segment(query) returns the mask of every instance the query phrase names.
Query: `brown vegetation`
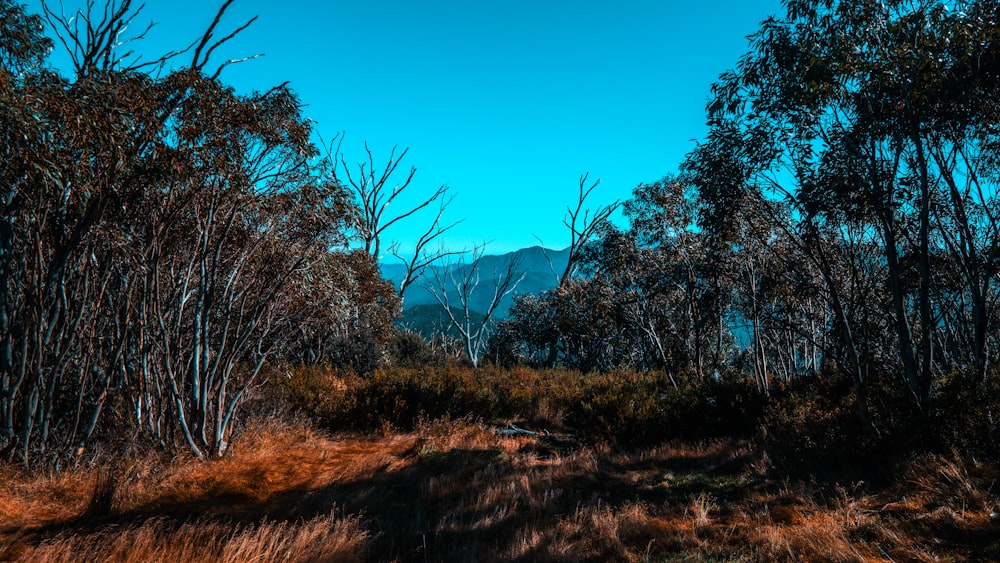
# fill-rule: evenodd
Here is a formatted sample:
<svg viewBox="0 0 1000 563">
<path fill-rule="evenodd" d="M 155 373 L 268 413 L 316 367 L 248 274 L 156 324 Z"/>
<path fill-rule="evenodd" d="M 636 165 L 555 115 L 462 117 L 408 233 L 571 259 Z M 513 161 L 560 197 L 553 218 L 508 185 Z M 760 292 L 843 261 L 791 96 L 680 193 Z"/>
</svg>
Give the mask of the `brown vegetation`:
<svg viewBox="0 0 1000 563">
<path fill-rule="evenodd" d="M 971 560 L 1000 557 L 1000 541 L 990 517 L 997 467 L 940 456 L 915 458 L 893 486 L 876 489 L 862 482 L 842 485 L 791 480 L 772 467 L 763 448 L 746 441 L 724 440 L 622 451 L 606 446 L 584 446 L 565 436 L 502 436 L 486 425 L 461 421 L 423 424 L 412 432 L 369 437 L 321 434 L 305 426 L 261 425 L 245 433 L 228 458 L 201 463 L 190 457 L 149 456 L 124 465 L 113 459 L 95 458 L 75 469 L 35 475 L 8 466 L 0 499 L 0 560 L 39 561 L 85 560 L 284 561 L 359 560 L 398 561 L 545 560 L 550 561 L 747 560 L 900 561 Z"/>
<path fill-rule="evenodd" d="M 1000 560 L 996 497 L 1000 334 L 1000 135 L 1000 59 L 997 2 L 970 0 L 963 10 L 948 10 L 939 0 L 911 3 L 795 0 L 751 38 L 752 50 L 712 88 L 708 136 L 687 158 L 679 176 L 639 186 L 622 206 L 628 227 L 605 222 L 618 204 L 586 210 L 586 175 L 564 221 L 570 232 L 569 263 L 554 290 L 520 298 L 502 324 L 472 327 L 471 294 L 479 282 L 477 249 L 466 269 L 438 261 L 454 251 L 427 247 L 449 228 L 440 221 L 449 198 L 442 187 L 392 219 L 381 212 L 410 182 L 388 189 L 404 150 L 377 173 L 371 152 L 354 177 L 337 150 L 321 160 L 310 121 L 288 85 L 241 95 L 210 70 L 209 55 L 246 25 L 219 39 L 226 0 L 199 41 L 146 63 L 116 50 L 140 8 L 122 0 L 62 17 L 42 2 L 43 18 L 10 0 L 0 0 L 0 248 L 0 561 L 625 560 Z M 396 330 L 403 289 L 423 270 L 440 281 L 439 302 L 464 339 L 464 355 Z M 435 202 L 440 210 L 417 242 L 398 289 L 383 280 L 377 260 L 401 247 L 381 238 L 384 229 Z M 65 76 L 48 68 L 46 22 L 73 60 Z M 520 275 L 513 261 L 500 272 L 483 323 Z M 497 431 L 510 422 L 540 432 Z M 461 296 L 453 313 L 445 285 Z"/>
</svg>

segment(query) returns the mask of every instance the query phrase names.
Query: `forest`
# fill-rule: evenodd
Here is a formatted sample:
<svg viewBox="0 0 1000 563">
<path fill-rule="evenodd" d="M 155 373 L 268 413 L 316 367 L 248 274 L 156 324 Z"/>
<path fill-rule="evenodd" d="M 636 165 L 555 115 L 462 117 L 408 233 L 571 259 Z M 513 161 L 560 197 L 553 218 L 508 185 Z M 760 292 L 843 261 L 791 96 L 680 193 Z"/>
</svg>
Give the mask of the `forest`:
<svg viewBox="0 0 1000 563">
<path fill-rule="evenodd" d="M 522 264 L 487 256 L 486 247 L 447 251 L 449 189 L 424 193 L 413 208 L 387 215 L 388 203 L 416 189 L 406 150 L 352 157 L 341 152 L 341 135 L 324 144 L 289 83 L 246 94 L 224 83 L 216 49 L 247 27 L 220 24 L 232 0 L 225 0 L 204 35 L 165 54 L 144 58 L 120 47 L 140 7 L 127 0 L 89 3 L 85 17 L 68 19 L 49 7 L 35 15 L 13 0 L 0 0 L 0 560 L 700 561 L 926 561 L 999 560 L 1000 369 L 1000 5 L 992 0 L 789 0 L 750 37 L 747 51 L 712 87 L 705 113 L 709 129 L 680 167 L 634 188 L 627 199 L 601 204 L 598 183 L 585 174 L 570 185 L 565 247 L 549 290 L 521 294 Z M 418 285 L 435 298 L 444 327 L 435 334 L 419 333 L 400 320 L 407 290 Z M 422 237 L 405 245 L 388 238 L 387 228 L 431 211 Z M 48 59 L 57 48 L 68 52 L 73 68 L 56 70 Z M 388 256 L 401 264 L 397 281 L 385 279 L 379 266 Z"/>
</svg>

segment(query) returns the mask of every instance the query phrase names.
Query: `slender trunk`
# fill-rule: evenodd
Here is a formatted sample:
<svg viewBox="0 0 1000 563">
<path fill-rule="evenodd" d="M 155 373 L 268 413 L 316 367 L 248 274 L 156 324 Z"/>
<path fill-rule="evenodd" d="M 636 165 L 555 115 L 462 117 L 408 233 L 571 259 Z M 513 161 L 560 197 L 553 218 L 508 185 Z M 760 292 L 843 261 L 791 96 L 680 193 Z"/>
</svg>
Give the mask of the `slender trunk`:
<svg viewBox="0 0 1000 563">
<path fill-rule="evenodd" d="M 850 319 L 839 289 L 833 276 L 832 268 L 824 251 L 818 249 L 820 269 L 830 295 L 830 301 L 834 315 L 834 321 L 841 339 L 846 347 L 848 359 L 845 371 L 850 375 L 854 383 L 856 398 L 856 407 L 859 418 L 866 432 L 878 433 L 872 420 L 868 403 L 868 382 L 857 344 L 857 340 L 851 326 Z"/>
<path fill-rule="evenodd" d="M 905 305 L 905 297 L 901 277 L 901 270 L 895 236 L 895 226 L 892 219 L 883 216 L 883 228 L 884 250 L 887 263 L 888 283 L 892 305 L 898 352 L 902 363 L 904 377 L 912 394 L 919 404 L 922 396 L 921 385 L 917 370 L 917 366 L 912 344 L 911 331 Z"/>
<path fill-rule="evenodd" d="M 986 298 L 990 275 L 985 275 L 984 269 L 985 263 L 979 252 L 967 209 L 967 196 L 963 196 L 958 187 L 952 169 L 954 162 L 947 159 L 939 143 L 931 152 L 942 172 L 941 177 L 947 185 L 959 237 L 957 248 L 953 252 L 962 263 L 966 276 L 966 282 L 971 303 L 973 342 L 972 351 L 973 363 L 977 379 L 981 381 L 986 377 L 988 359 L 987 354 L 987 333 L 988 327 L 987 302 Z"/>
<path fill-rule="evenodd" d="M 13 340 L 10 317 L 10 292 L 11 282 L 14 275 L 11 265 L 13 260 L 13 229 L 9 219 L 3 217 L 0 221 L 0 446 L 14 440 L 13 415 L 15 400 L 13 392 L 14 369 L 13 356 Z"/>
<path fill-rule="evenodd" d="M 919 312 L 921 327 L 920 349 L 921 355 L 921 364 L 918 378 L 919 388 L 918 401 L 922 412 L 929 413 L 930 408 L 934 355 L 933 339 L 934 325 L 930 296 L 931 274 L 929 241 L 930 219 L 930 186 L 928 168 L 922 135 L 919 130 L 919 124 L 914 124 L 912 135 L 920 178 L 921 200 L 919 216 L 919 247 L 918 252 L 920 276 L 919 293 Z"/>
</svg>

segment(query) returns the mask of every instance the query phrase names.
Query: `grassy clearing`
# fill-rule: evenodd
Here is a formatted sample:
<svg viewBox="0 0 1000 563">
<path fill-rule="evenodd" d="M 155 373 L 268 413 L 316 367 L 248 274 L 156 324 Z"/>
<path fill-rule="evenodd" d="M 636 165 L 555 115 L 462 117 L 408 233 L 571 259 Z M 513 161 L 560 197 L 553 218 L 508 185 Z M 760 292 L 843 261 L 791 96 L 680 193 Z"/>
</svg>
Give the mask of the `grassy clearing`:
<svg viewBox="0 0 1000 563">
<path fill-rule="evenodd" d="M 0 498 L 0 560 L 37 561 L 93 560 L 114 561 L 474 561 L 702 561 L 875 561 L 1000 560 L 1000 528 L 991 520 L 997 467 L 931 456 L 918 459 L 900 473 L 895 485 L 875 490 L 863 483 L 826 484 L 791 480 L 777 474 L 762 451 L 750 442 L 731 440 L 669 445 L 626 451 L 539 436 L 501 436 L 485 425 L 454 422 L 423 424 L 414 431 L 370 437 L 323 434 L 304 426 L 264 426 L 249 430 L 228 458 L 203 464 L 187 458 L 149 457 L 125 464 L 96 460 L 89 466 L 46 475 L 29 475 L 18 469 L 6 468 Z"/>
</svg>

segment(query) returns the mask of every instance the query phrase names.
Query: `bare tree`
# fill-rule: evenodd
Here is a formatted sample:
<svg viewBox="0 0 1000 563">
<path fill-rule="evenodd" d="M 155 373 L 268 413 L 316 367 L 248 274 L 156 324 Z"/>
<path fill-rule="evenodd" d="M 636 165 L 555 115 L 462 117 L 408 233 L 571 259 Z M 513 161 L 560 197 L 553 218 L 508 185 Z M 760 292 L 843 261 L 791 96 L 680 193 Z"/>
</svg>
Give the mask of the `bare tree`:
<svg viewBox="0 0 1000 563">
<path fill-rule="evenodd" d="M 379 262 L 387 252 L 400 260 L 406 269 L 398 289 L 400 297 L 417 280 L 430 265 L 456 253 L 431 244 L 460 222 L 444 223 L 443 219 L 446 209 L 454 198 L 447 185 L 440 186 L 432 193 L 413 206 L 396 213 L 389 213 L 390 206 L 409 188 L 416 173 L 416 167 L 412 166 L 400 183 L 391 181 L 409 149 L 405 148 L 397 154 L 397 146 L 393 146 L 385 165 L 379 170 L 374 156 L 366 141 L 365 148 L 367 160 L 356 164 L 356 173 L 352 171 L 340 149 L 344 136 L 341 132 L 328 144 L 327 151 L 334 178 L 339 181 L 338 170 L 343 175 L 347 187 L 354 195 L 358 209 L 355 227 L 363 243 L 363 249 Z M 437 203 L 438 209 L 425 231 L 418 238 L 411 252 L 402 252 L 400 241 L 390 241 L 383 250 L 385 232 L 398 223 Z"/>
<path fill-rule="evenodd" d="M 621 203 L 617 200 L 608 205 L 600 206 L 591 212 L 590 208 L 585 207 L 587 199 L 600 182 L 600 178 L 596 180 L 587 188 L 586 184 L 590 173 L 584 173 L 579 180 L 579 193 L 575 207 L 568 206 L 562 222 L 570 229 L 570 238 L 569 255 L 566 267 L 558 280 L 559 286 L 575 274 L 579 266 L 582 250 L 618 208 Z"/>
<path fill-rule="evenodd" d="M 610 204 L 598 207 L 592 212 L 586 203 L 589 196 L 600 183 L 600 179 L 595 180 L 588 188 L 587 183 L 589 172 L 580 176 L 578 197 L 575 206 L 568 205 L 562 222 L 570 231 L 570 243 L 566 266 L 561 274 L 557 274 L 550 258 L 543 248 L 549 266 L 556 278 L 557 287 L 562 288 L 573 278 L 579 268 L 584 248 L 599 232 L 605 225 L 610 217 L 620 207 L 620 201 L 616 200 Z M 551 341 L 547 358 L 545 365 L 552 367 L 558 359 L 561 336 L 557 334 L 555 339 Z"/>
<path fill-rule="evenodd" d="M 492 328 L 491 321 L 502 300 L 513 292 L 526 275 L 520 271 L 521 260 L 514 255 L 505 265 L 494 269 L 491 280 L 492 290 L 484 311 L 475 311 L 472 307 L 474 299 L 480 295 L 480 285 L 483 280 L 482 260 L 485 244 L 472 248 L 468 264 L 463 253 L 458 259 L 432 269 L 433 283 L 426 286 L 444 310 L 452 327 L 459 333 L 469 359 L 474 367 L 478 367 L 480 355 L 484 350 Z"/>
</svg>

